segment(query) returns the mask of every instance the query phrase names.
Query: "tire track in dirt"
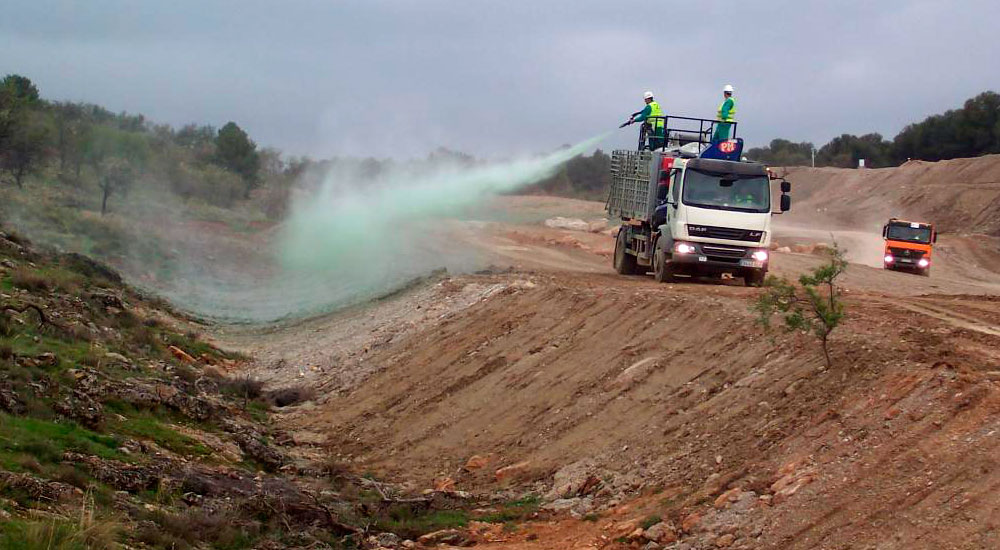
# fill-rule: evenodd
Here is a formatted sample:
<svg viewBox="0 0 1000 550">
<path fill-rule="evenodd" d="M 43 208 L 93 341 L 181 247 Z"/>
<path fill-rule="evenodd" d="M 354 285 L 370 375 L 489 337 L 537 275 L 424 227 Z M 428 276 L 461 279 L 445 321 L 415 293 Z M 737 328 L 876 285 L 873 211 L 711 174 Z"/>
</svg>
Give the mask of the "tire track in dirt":
<svg viewBox="0 0 1000 550">
<path fill-rule="evenodd" d="M 957 311 L 951 307 L 946 307 L 937 302 L 932 302 L 928 300 L 913 299 L 905 300 L 871 297 L 871 300 L 888 304 L 922 314 L 944 322 L 951 326 L 977 332 L 991 336 L 1000 336 L 1000 327 L 969 314 L 970 309 L 964 309 L 965 313 Z"/>
</svg>

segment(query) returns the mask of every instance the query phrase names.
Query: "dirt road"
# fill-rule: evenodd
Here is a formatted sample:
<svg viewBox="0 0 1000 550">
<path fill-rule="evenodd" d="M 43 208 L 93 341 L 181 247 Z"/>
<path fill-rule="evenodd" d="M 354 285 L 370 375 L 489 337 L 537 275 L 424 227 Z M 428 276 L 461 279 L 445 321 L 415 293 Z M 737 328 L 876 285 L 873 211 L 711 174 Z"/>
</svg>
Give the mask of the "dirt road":
<svg viewBox="0 0 1000 550">
<path fill-rule="evenodd" d="M 597 548 L 646 544 L 635 530 L 645 518 L 661 518 L 664 545 L 688 548 L 989 548 L 999 547 L 1000 498 L 1000 271 L 998 239 L 958 233 L 941 237 L 931 278 L 884 271 L 860 254 L 843 279 L 850 314 L 832 341 L 833 368 L 826 368 L 815 339 L 803 334 L 766 333 L 756 325 L 748 304 L 758 292 L 734 281 L 657 284 L 648 277 L 620 277 L 610 270 L 611 235 L 546 227 L 537 221 L 558 215 L 597 219 L 601 205 L 536 198 L 505 198 L 497 208 L 531 213 L 515 223 L 494 221 L 471 224 L 470 240 L 491 253 L 495 270 L 456 277 L 441 273 L 383 300 L 327 317 L 261 331 L 235 331 L 222 335 L 225 342 L 255 354 L 255 372 L 273 385 L 307 384 L 320 391 L 316 401 L 286 410 L 279 420 L 296 441 L 360 471 L 369 471 L 417 491 L 442 483 L 479 494 L 540 494 L 553 510 L 515 532 L 478 538 L 485 548 Z M 832 228 L 853 249 L 870 246 L 864 232 L 845 224 L 816 228 L 791 219 L 775 236 L 780 242 L 816 242 Z M 773 272 L 793 277 L 823 260 L 812 254 L 775 253 Z"/>
</svg>

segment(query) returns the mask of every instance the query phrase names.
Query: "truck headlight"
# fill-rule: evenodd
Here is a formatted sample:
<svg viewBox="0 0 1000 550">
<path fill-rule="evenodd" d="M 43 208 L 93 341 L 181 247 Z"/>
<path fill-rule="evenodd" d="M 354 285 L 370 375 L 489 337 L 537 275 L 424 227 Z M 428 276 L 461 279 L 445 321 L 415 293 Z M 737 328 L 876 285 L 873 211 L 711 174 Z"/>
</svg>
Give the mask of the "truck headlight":
<svg viewBox="0 0 1000 550">
<path fill-rule="evenodd" d="M 695 246 L 685 243 L 677 243 L 674 248 L 674 251 L 679 254 L 688 254 L 696 252 Z"/>
<path fill-rule="evenodd" d="M 924 268 L 928 267 L 930 262 L 926 258 L 922 258 L 918 260 L 918 266 L 922 268 Z"/>
<path fill-rule="evenodd" d="M 768 257 L 768 252 L 765 250 L 757 250 L 753 252 L 752 257 L 755 260 L 762 262 L 767 261 Z"/>
<path fill-rule="evenodd" d="M 886 254 L 884 258 L 884 263 L 889 264 L 893 263 L 894 261 L 894 257 L 891 255 Z"/>
</svg>

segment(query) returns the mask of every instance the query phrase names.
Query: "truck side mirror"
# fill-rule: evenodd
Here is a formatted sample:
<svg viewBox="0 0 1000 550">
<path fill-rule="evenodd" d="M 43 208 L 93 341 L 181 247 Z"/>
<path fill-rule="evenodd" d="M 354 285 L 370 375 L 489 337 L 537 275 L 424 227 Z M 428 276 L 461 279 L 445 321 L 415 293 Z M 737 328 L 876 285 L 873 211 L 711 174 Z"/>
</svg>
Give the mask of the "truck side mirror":
<svg viewBox="0 0 1000 550">
<path fill-rule="evenodd" d="M 883 239 L 887 237 L 887 234 L 888 224 L 885 225 L 883 225 L 882 232 Z"/>
<path fill-rule="evenodd" d="M 786 212 L 790 210 L 791 198 L 788 194 L 782 194 L 780 197 L 780 206 L 782 212 Z"/>
<path fill-rule="evenodd" d="M 791 190 L 791 186 L 790 182 L 783 180 L 781 183 L 781 192 L 784 193 L 789 193 Z"/>
<path fill-rule="evenodd" d="M 938 235 L 937 231 L 934 231 L 932 235 L 932 242 L 936 244 L 937 240 Z"/>
</svg>

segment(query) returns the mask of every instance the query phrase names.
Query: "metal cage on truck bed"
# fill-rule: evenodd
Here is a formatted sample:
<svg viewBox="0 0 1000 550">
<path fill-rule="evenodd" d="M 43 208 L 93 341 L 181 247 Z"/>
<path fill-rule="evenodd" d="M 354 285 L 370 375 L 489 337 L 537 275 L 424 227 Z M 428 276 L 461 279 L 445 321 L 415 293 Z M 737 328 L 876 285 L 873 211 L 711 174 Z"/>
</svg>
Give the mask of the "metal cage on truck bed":
<svg viewBox="0 0 1000 550">
<path fill-rule="evenodd" d="M 656 186 L 652 185 L 650 169 L 653 156 L 649 151 L 614 150 L 612 154 L 611 163 L 611 179 L 606 208 L 610 217 L 639 219 L 646 220 L 650 219 L 655 205 Z"/>
<path fill-rule="evenodd" d="M 736 129 L 738 124 L 736 121 L 724 122 L 718 120 L 668 115 L 669 116 L 649 116 L 640 128 L 638 150 L 648 149 L 650 145 L 648 141 L 650 137 L 651 128 L 658 123 L 663 127 L 663 135 L 659 137 L 659 143 L 652 149 L 679 147 L 691 143 L 697 143 L 704 148 L 712 144 L 712 138 L 717 124 L 729 124 L 730 131 L 727 139 L 733 139 L 737 138 Z"/>
</svg>

